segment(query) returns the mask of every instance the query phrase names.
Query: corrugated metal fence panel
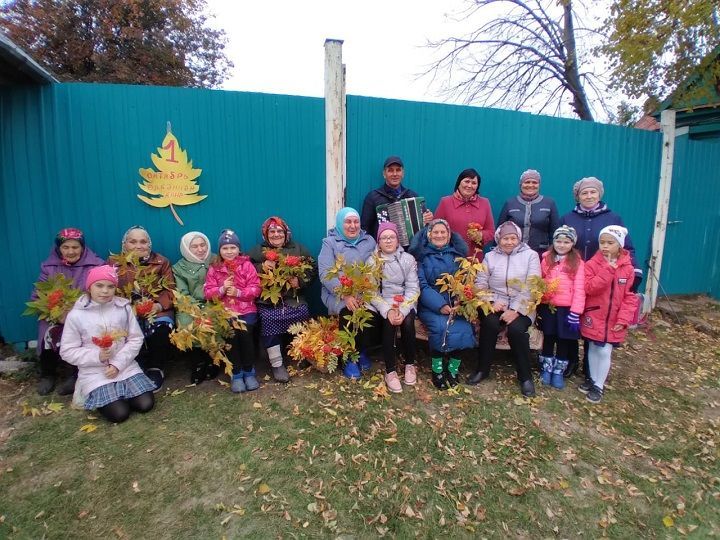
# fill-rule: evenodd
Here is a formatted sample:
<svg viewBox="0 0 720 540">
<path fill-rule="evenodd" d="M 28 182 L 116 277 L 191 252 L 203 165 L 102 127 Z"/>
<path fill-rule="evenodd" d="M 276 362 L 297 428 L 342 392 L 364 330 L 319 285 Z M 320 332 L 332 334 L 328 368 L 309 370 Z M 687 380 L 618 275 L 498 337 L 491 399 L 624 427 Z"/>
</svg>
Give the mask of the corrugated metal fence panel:
<svg viewBox="0 0 720 540">
<path fill-rule="evenodd" d="M 720 139 L 691 140 L 685 135 L 676 139 L 676 146 L 666 241 L 660 283 L 669 294 L 680 294 L 704 292 L 720 297 L 720 202 Z"/>
<path fill-rule="evenodd" d="M 291 225 L 295 238 L 317 253 L 325 232 L 324 108 L 322 99 L 288 96 L 189 89 L 121 85 L 61 84 L 48 87 L 4 89 L 0 92 L 0 204 L 2 208 L 0 239 L 10 260 L 0 284 L 0 332 L 9 342 L 33 338 L 34 321 L 20 316 L 41 262 L 47 255 L 56 231 L 65 226 L 78 226 L 86 232 L 89 246 L 102 255 L 119 250 L 122 233 L 133 224 L 144 224 L 153 238 L 154 248 L 174 261 L 179 257 L 179 239 L 185 232 L 196 229 L 205 232 L 214 243 L 222 227 L 235 228 L 244 247 L 249 248 L 260 239 L 260 224 L 270 214 L 282 215 Z M 196 168 L 204 169 L 197 182 L 207 199 L 195 205 L 176 207 L 186 226 L 177 225 L 169 209 L 155 209 L 138 200 L 139 167 L 152 167 L 150 156 L 164 139 L 167 120 Z"/>
<path fill-rule="evenodd" d="M 628 128 L 493 109 L 348 96 L 348 202 L 359 209 L 368 190 L 382 185 L 382 164 L 385 156 L 397 154 L 403 158 L 406 171 L 405 184 L 427 198 L 429 207 L 434 210 L 442 196 L 452 193 L 458 173 L 469 166 L 477 169 L 482 177 L 481 194 L 489 198 L 496 219 L 505 200 L 517 194 L 520 174 L 530 167 L 542 173 L 542 193 L 555 199 L 560 213 L 564 214 L 573 208 L 572 184 L 584 176 L 596 176 L 605 183 L 605 202 L 624 218 L 638 251 L 639 261 L 645 261 L 648 256 L 656 203 L 661 141 L 661 134 Z"/>
</svg>

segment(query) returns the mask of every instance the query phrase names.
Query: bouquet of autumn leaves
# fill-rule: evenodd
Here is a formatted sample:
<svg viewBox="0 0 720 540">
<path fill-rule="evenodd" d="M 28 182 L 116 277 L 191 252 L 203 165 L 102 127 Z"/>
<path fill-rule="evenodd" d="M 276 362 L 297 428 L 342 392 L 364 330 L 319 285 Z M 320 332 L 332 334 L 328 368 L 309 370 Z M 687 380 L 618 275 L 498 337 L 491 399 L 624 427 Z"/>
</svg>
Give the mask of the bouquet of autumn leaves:
<svg viewBox="0 0 720 540">
<path fill-rule="evenodd" d="M 62 274 L 58 273 L 51 276 L 45 281 L 35 282 L 36 299 L 26 303 L 27 307 L 22 315 L 38 316 L 36 317 L 41 320 L 46 320 L 50 323 L 58 323 L 70 310 L 79 297 L 82 295 L 82 291 L 74 287 L 73 281 Z"/>
<path fill-rule="evenodd" d="M 475 284 L 477 273 L 485 269 L 485 265 L 474 258 L 455 258 L 459 265 L 458 269 L 454 274 L 444 273 L 436 280 L 436 285 L 440 287 L 440 293 L 448 292 L 454 303 L 458 308 L 455 313 L 462 316 L 471 323 L 478 320 L 478 310 L 481 309 L 486 315 L 492 311 L 492 295 L 490 291 L 478 288 Z"/>
<path fill-rule="evenodd" d="M 261 294 L 261 299 L 276 304 L 281 300 L 286 293 L 292 292 L 297 296 L 296 290 L 291 283 L 292 278 L 297 278 L 299 282 L 306 280 L 313 268 L 313 262 L 312 258 L 295 255 L 286 255 L 276 250 L 270 249 L 263 249 L 265 260 L 275 262 L 275 267 L 260 274 L 259 275 L 262 289 Z"/>
<path fill-rule="evenodd" d="M 179 350 L 184 351 L 197 347 L 207 352 L 210 356 L 214 364 L 220 367 L 224 366 L 225 373 L 232 376 L 232 364 L 229 360 L 226 353 L 230 346 L 227 342 L 234 334 L 235 330 L 246 330 L 245 323 L 239 319 L 223 305 L 222 301 L 216 299 L 208 301 L 205 305 L 201 305 L 194 301 L 190 296 L 174 291 L 175 305 L 177 311 L 188 315 L 193 319 L 190 324 L 174 329 L 170 335 L 170 340 Z"/>
<path fill-rule="evenodd" d="M 150 267 L 141 265 L 139 255 L 133 251 L 128 253 L 112 254 L 109 258 L 110 263 L 116 266 L 118 275 L 121 277 L 129 272 L 134 272 L 134 280 L 117 289 L 116 294 L 127 299 L 131 300 L 134 313 L 139 317 L 144 318 L 151 324 L 154 320 L 154 316 L 152 312 L 155 303 L 153 299 L 164 290 L 170 289 L 170 284 L 166 278 L 151 271 Z"/>
<path fill-rule="evenodd" d="M 559 277 L 548 281 L 540 276 L 535 275 L 530 277 L 524 282 L 516 278 L 508 280 L 508 285 L 516 288 L 521 291 L 525 290 L 529 292 L 529 297 L 525 304 L 528 313 L 534 312 L 540 303 L 549 303 L 549 298 L 556 292 L 559 285 Z M 549 306 L 551 312 L 556 311 L 556 306 L 550 303 Z"/>
</svg>

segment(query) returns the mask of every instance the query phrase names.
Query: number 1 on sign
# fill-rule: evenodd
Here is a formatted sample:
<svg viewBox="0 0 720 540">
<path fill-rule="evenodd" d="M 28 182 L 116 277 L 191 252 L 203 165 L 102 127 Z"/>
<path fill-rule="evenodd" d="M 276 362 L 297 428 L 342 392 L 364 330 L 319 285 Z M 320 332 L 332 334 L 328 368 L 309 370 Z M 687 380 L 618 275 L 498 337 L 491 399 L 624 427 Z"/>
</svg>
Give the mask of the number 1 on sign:
<svg viewBox="0 0 720 540">
<path fill-rule="evenodd" d="M 173 163 L 177 163 L 177 160 L 175 160 L 174 151 L 175 153 L 175 142 L 176 141 L 172 140 L 165 146 L 161 148 L 168 150 L 167 149 L 171 150 L 170 151 L 170 158 L 165 160 Z"/>
</svg>

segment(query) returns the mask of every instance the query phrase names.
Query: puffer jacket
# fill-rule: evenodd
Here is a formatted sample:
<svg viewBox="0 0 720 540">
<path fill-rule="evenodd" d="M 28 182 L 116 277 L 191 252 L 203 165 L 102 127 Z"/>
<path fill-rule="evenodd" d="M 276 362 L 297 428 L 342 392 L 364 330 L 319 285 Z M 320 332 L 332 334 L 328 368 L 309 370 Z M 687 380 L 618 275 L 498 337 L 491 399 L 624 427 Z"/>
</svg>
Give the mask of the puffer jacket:
<svg viewBox="0 0 720 540">
<path fill-rule="evenodd" d="M 205 304 L 204 286 L 206 277 L 209 267 L 209 262 L 216 256 L 210 253 L 205 263 L 200 263 L 189 261 L 182 257 L 172 268 L 177 290 L 181 294 L 189 296 L 197 303 L 201 305 Z M 192 322 L 192 318 L 188 315 L 183 313 L 177 313 L 177 322 L 179 327 L 188 325 Z"/>
<path fill-rule="evenodd" d="M 149 267 L 151 273 L 154 273 L 164 278 L 167 283 L 167 288 L 163 289 L 158 295 L 148 295 L 153 301 L 161 304 L 163 311 L 156 313 L 156 318 L 167 317 L 174 320 L 174 297 L 172 291 L 175 287 L 174 275 L 169 260 L 163 256 L 153 251 L 150 256 L 147 262 L 141 265 Z M 118 288 L 122 289 L 128 284 L 134 282 L 137 271 L 134 267 L 128 267 L 127 271 L 118 274 L 119 279 Z M 108 259 L 107 264 L 114 265 L 112 261 Z"/>
<path fill-rule="evenodd" d="M 586 294 L 585 309 L 581 318 L 581 334 L 585 339 L 605 343 L 619 344 L 625 340 L 628 326 L 631 324 L 638 306 L 638 297 L 630 291 L 635 275 L 629 251 L 623 249 L 617 261 L 617 268 L 611 267 L 599 250 L 585 265 L 585 288 Z M 617 332 L 611 329 L 617 324 L 623 325 L 623 329 Z"/>
<path fill-rule="evenodd" d="M 549 258 L 554 257 L 554 253 L 546 252 L 543 256 L 541 263 L 541 269 L 543 278 L 548 284 L 555 280 L 559 281 L 555 292 L 545 297 L 542 302 L 561 307 L 569 307 L 570 311 L 579 315 L 583 313 L 585 302 L 585 277 L 584 264 L 582 260 L 578 261 L 578 266 L 574 275 L 570 272 L 565 258 L 558 263 L 550 267 Z"/>
<path fill-rule="evenodd" d="M 263 249 L 271 249 L 286 256 L 291 255 L 302 257 L 306 257 L 313 260 L 312 268 L 307 274 L 305 280 L 299 280 L 299 288 L 294 291 L 288 291 L 283 295 L 282 304 L 295 307 L 301 304 L 308 304 L 303 294 L 308 285 L 314 280 L 318 273 L 317 264 L 305 246 L 291 240 L 280 248 L 273 248 L 266 242 L 254 246 L 248 253 L 249 256 L 258 274 L 264 273 L 262 264 L 265 260 Z M 272 306 L 269 300 L 264 301 L 258 298 L 257 303 Z"/>
<path fill-rule="evenodd" d="M 540 261 L 537 253 L 524 242 L 520 242 L 508 255 L 498 245 L 486 254 L 485 261 L 486 268 L 478 272 L 475 284 L 480 288 L 488 290 L 493 294 L 492 301 L 506 304 L 508 308 L 528 317 L 533 321 L 535 317 L 535 309 L 531 310 L 529 305 L 531 297 L 526 281 L 532 276 L 541 277 Z M 495 240 L 499 243 L 497 231 Z"/>
<path fill-rule="evenodd" d="M 458 233 L 452 232 L 449 244 L 439 249 L 433 246 L 427 237 L 427 226 L 414 236 L 409 249 L 418 261 L 418 279 L 421 291 L 418 316 L 427 328 L 429 335 L 429 343 L 431 351 L 444 352 L 473 348 L 475 344 L 474 332 L 469 322 L 462 317 L 456 316 L 448 327 L 448 315 L 441 314 L 440 310 L 444 305 L 452 306 L 453 302 L 448 293 L 441 293 L 435 281 L 444 273 L 453 274 L 459 267 L 459 263 L 454 259 L 464 257 L 467 252 L 467 245 Z"/>
<path fill-rule="evenodd" d="M 393 298 L 397 295 L 403 296 L 405 300 L 397 306 L 401 314 L 405 316 L 418 306 L 419 290 L 417 263 L 411 255 L 405 252 L 400 245 L 393 254 L 388 254 L 378 251 L 378 255 L 382 261 L 383 267 L 383 273 L 378 293 L 371 302 L 371 309 L 376 310 L 383 318 L 387 318 L 388 312 L 395 302 Z M 366 262 L 373 267 L 376 262 L 375 255 L 371 255 Z"/>
<path fill-rule="evenodd" d="M 86 294 L 78 299 L 66 319 L 60 347 L 60 355 L 63 360 L 78 367 L 78 383 L 81 395 L 88 395 L 92 390 L 109 383 L 124 380 L 143 372 L 135 359 L 143 344 L 144 337 L 128 300 L 117 296 L 110 302 L 103 304 L 91 301 Z M 105 374 L 108 365 L 100 361 L 99 356 L 100 348 L 92 342 L 92 337 L 100 337 L 103 333 L 116 331 L 127 332 L 126 336 L 118 339 L 112 344 L 109 363 L 117 368 L 119 372 L 115 378 L 109 379 Z"/>
<path fill-rule="evenodd" d="M 376 242 L 372 237 L 361 230 L 359 239 L 355 244 L 351 244 L 338 234 L 333 227 L 328 233 L 327 237 L 323 240 L 321 250 L 318 257 L 318 267 L 321 286 L 321 298 L 323 303 L 328 309 L 329 315 L 337 315 L 345 305 L 344 301 L 335 295 L 335 289 L 340 286 L 339 277 L 334 277 L 329 280 L 326 276 L 329 270 L 334 266 L 336 259 L 340 254 L 344 257 L 345 263 L 364 262 L 376 248 Z"/>
<path fill-rule="evenodd" d="M 239 296 L 230 296 L 225 293 L 221 295 L 220 290 L 227 278 L 231 275 L 230 271 L 224 263 L 211 265 L 207 274 L 204 289 L 205 299 L 221 299 L 228 310 L 239 315 L 244 315 L 257 312 L 255 300 L 260 294 L 261 290 L 259 277 L 249 257 L 245 255 L 239 255 L 233 260 L 239 262 L 233 276 L 233 285 L 238 290 Z"/>
</svg>

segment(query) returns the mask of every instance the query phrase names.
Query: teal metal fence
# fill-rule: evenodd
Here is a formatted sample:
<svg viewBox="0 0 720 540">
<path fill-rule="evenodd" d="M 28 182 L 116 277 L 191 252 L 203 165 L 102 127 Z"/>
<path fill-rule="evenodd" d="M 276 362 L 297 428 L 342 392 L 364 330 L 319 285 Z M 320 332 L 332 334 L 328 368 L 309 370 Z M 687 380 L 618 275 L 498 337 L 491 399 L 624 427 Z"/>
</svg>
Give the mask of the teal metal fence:
<svg viewBox="0 0 720 540">
<path fill-rule="evenodd" d="M 152 234 L 154 247 L 174 261 L 179 255 L 179 236 L 192 229 L 204 230 L 213 240 L 222 227 L 234 227 L 247 248 L 260 239 L 259 226 L 269 214 L 283 215 L 292 227 L 295 238 L 317 253 L 325 231 L 325 168 L 323 99 L 194 89 L 98 84 L 58 84 L 46 87 L 20 87 L 0 90 L 0 238 L 9 261 L 0 284 L 0 332 L 9 342 L 33 339 L 34 321 L 20 316 L 41 262 L 50 250 L 55 232 L 66 225 L 85 229 L 89 245 L 102 255 L 118 250 L 122 234 L 131 224 L 144 224 Z M 348 96 L 347 147 L 347 203 L 359 209 L 368 190 L 382 184 L 381 168 L 385 155 L 400 154 L 406 164 L 406 184 L 425 196 L 433 210 L 442 196 L 451 193 L 458 171 L 474 166 L 482 176 L 481 193 L 490 199 L 496 217 L 505 199 L 517 193 L 519 175 L 529 167 L 542 172 L 542 193 L 555 198 L 562 214 L 573 208 L 571 185 L 583 176 L 597 176 L 605 182 L 607 203 L 624 217 L 643 261 L 647 257 L 656 201 L 661 141 L 660 134 L 625 128 L 490 109 Z M 155 209 L 138 200 L 139 167 L 151 167 L 150 155 L 162 142 L 167 121 L 197 168 L 204 169 L 197 183 L 208 198 L 198 204 L 176 208 L 186 225 L 182 228 L 167 209 Z M 669 291 L 704 290 L 701 285 L 712 280 L 706 267 L 687 281 L 674 277 L 683 271 L 666 257 L 663 278 Z M 705 165 L 698 163 L 690 181 L 700 181 Z M 692 160 L 696 141 L 690 141 L 683 159 Z M 703 210 L 717 219 L 717 204 Z"/>
</svg>

